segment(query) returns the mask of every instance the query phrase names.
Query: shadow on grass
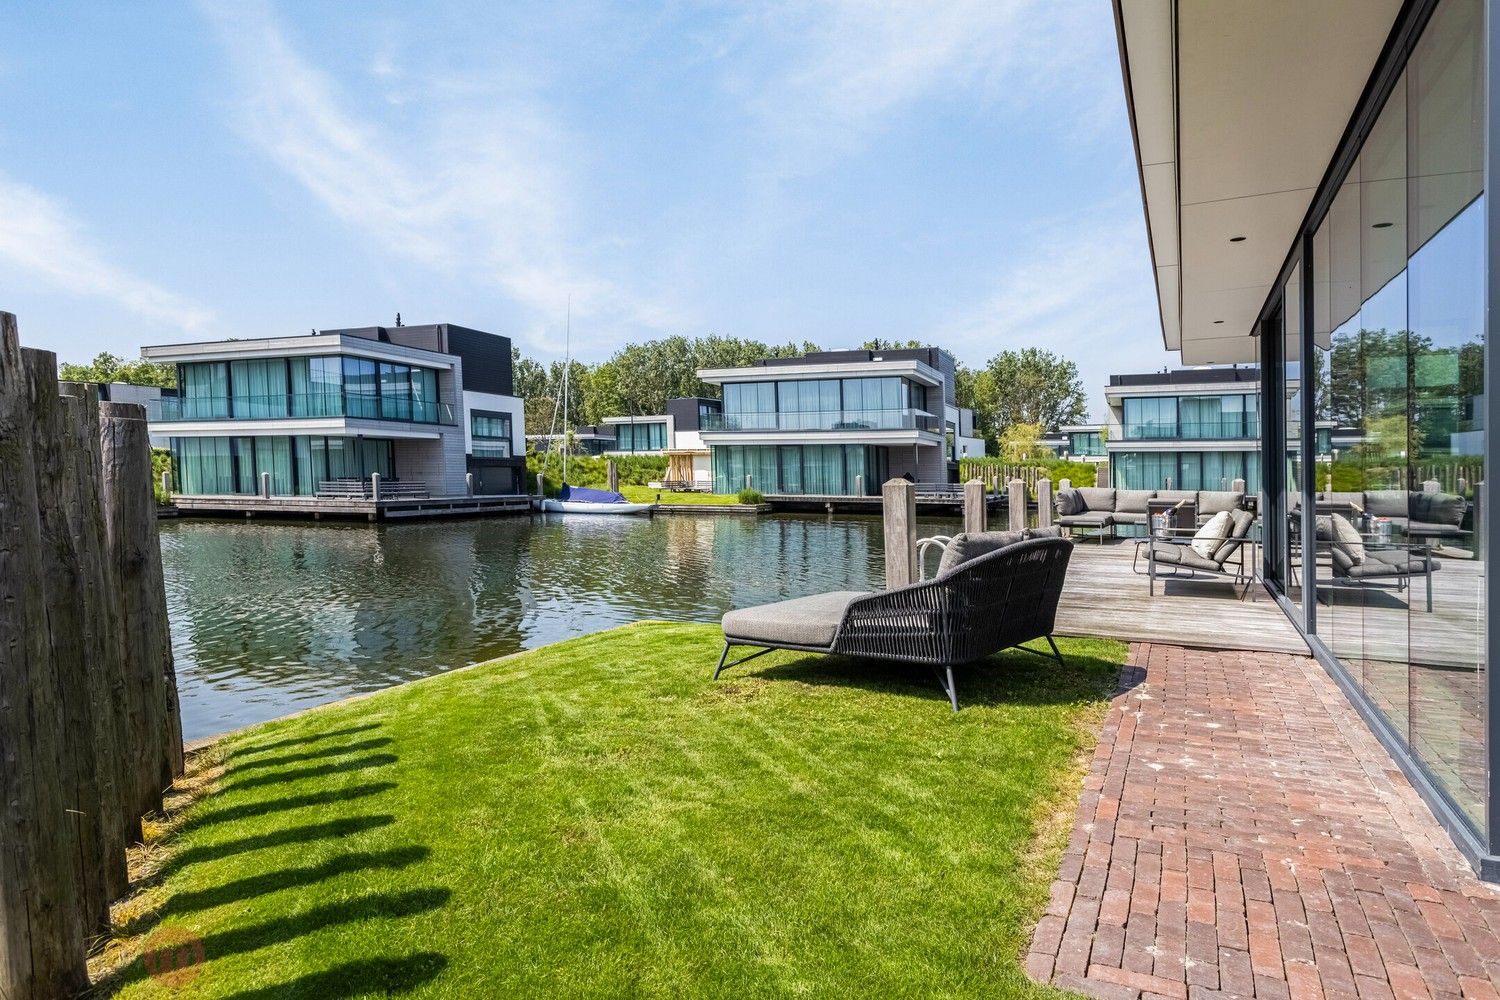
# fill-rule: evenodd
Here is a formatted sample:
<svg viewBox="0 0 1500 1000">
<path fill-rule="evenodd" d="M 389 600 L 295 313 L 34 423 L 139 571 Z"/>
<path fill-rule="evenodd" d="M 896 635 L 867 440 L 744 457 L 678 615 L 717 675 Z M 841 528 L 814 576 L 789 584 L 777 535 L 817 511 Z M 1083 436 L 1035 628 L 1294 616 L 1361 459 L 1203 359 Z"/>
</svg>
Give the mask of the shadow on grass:
<svg viewBox="0 0 1500 1000">
<path fill-rule="evenodd" d="M 412 917 L 441 907 L 451 899 L 451 890 L 440 887 L 430 887 L 395 893 L 374 893 L 349 900 L 315 907 L 284 917 L 203 935 L 204 952 L 209 961 L 281 943 L 334 926 L 371 920 Z"/>
<path fill-rule="evenodd" d="M 399 760 L 394 754 L 384 753 L 314 766 L 268 773 L 230 782 L 219 789 L 218 794 L 228 793 L 297 781 L 331 776 L 336 774 L 387 766 Z"/>
<path fill-rule="evenodd" d="M 328 739 L 367 732 L 380 728 L 382 723 L 368 723 L 310 735 L 288 738 L 262 744 L 240 747 L 229 754 L 228 759 L 235 759 L 273 750 L 306 745 L 321 742 Z"/>
<path fill-rule="evenodd" d="M 278 767 L 335 757 L 370 750 L 375 750 L 390 745 L 393 741 L 388 737 L 380 737 L 354 743 L 277 756 L 267 756 L 257 757 L 239 764 L 232 765 L 228 770 L 229 774 L 236 775 L 247 771 Z"/>
<path fill-rule="evenodd" d="M 188 848 L 173 856 L 162 868 L 159 877 L 164 877 L 191 865 L 203 863 L 257 850 L 347 836 L 391 825 L 397 820 L 394 816 L 386 814 L 342 818 L 324 823 L 291 827 L 223 842 Z"/>
<path fill-rule="evenodd" d="M 176 893 L 167 902 L 160 916 L 170 916 L 199 911 L 292 888 L 309 886 L 337 876 L 359 871 L 384 870 L 397 870 L 426 859 L 432 853 L 426 846 L 415 845 L 376 852 L 351 852 L 316 865 L 288 868 L 239 879 L 201 890 Z"/>
<path fill-rule="evenodd" d="M 1014 650 L 996 654 L 986 659 L 954 668 L 960 707 L 997 706 L 1044 706 L 1106 700 L 1114 693 L 1120 676 L 1120 664 L 1111 660 L 1069 652 L 1064 645 L 1065 666 L 1060 666 L 1053 660 Z M 793 681 L 809 685 L 856 688 L 927 700 L 946 707 L 948 699 L 930 666 L 809 653 L 792 660 L 738 673 L 726 673 L 720 681 L 752 677 L 776 681 Z"/>
<path fill-rule="evenodd" d="M 179 833 L 226 822 L 233 822 L 277 812 L 309 807 L 330 805 L 368 797 L 399 787 L 393 782 L 373 782 L 342 789 L 335 789 L 215 809 L 201 808 L 178 828 Z"/>
<path fill-rule="evenodd" d="M 280 1000 L 287 997 L 316 997 L 322 1000 L 342 1000 L 353 997 L 386 996 L 410 991 L 436 978 L 449 965 L 446 956 L 433 952 L 423 952 L 400 958 L 382 958 L 348 962 L 318 973 L 311 973 L 277 985 L 232 993 L 225 1000 Z"/>
</svg>

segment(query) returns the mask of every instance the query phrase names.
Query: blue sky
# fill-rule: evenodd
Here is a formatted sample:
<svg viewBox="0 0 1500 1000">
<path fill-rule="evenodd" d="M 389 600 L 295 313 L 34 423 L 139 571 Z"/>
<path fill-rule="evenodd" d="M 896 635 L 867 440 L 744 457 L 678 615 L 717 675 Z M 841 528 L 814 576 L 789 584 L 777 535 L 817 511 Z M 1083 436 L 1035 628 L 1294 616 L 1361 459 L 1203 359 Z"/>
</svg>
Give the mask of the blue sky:
<svg viewBox="0 0 1500 1000">
<path fill-rule="evenodd" d="M 712 333 L 847 347 L 872 336 L 933 341 L 973 365 L 1008 347 L 1042 345 L 1077 360 L 1095 404 L 1106 374 L 1169 364 L 1162 349 L 1108 0 L 992 0 L 888 5 L 872 2 L 602 4 L 562 2 L 542 4 L 434 3 L 23 4 L 0 7 L 0 307 L 19 314 L 23 341 L 80 361 L 103 349 L 132 357 L 143 343 L 281 334 L 372 323 L 450 321 L 509 335 L 535 356 L 560 354 L 567 297 L 573 296 L 574 355 L 593 361 L 631 339 Z"/>
</svg>

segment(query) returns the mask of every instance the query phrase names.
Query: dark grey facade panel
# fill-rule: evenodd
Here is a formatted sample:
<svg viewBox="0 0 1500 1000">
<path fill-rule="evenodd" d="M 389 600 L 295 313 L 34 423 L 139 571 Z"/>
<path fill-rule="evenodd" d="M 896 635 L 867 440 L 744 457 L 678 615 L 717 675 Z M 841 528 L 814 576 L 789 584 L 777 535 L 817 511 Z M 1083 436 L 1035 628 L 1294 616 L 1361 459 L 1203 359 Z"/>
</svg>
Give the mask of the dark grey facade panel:
<svg viewBox="0 0 1500 1000">
<path fill-rule="evenodd" d="M 461 358 L 463 365 L 463 383 L 466 390 L 504 395 L 513 394 L 513 365 L 511 340 L 507 337 L 449 324 L 445 324 L 447 351 Z"/>
<path fill-rule="evenodd" d="M 1236 368 L 1217 368 L 1176 370 L 1165 372 L 1111 375 L 1109 385 L 1117 387 L 1144 387 L 1186 384 L 1233 384 L 1242 383 L 1250 385 L 1259 384 L 1260 376 L 1258 367 L 1253 365 Z"/>
<path fill-rule="evenodd" d="M 696 431 L 700 429 L 699 405 L 707 404 L 716 411 L 722 412 L 722 404 L 721 400 L 704 397 L 681 397 L 668 400 L 665 413 L 672 418 L 676 431 Z"/>
</svg>

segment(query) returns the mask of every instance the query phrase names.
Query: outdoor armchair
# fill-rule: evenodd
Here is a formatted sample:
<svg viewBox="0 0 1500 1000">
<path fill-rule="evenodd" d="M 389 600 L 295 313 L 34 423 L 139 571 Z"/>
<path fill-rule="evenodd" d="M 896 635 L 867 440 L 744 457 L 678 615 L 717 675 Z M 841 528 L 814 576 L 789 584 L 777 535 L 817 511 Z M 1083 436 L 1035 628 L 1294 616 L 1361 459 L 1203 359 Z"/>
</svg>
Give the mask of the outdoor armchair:
<svg viewBox="0 0 1500 1000">
<path fill-rule="evenodd" d="M 1245 562 L 1244 552 L 1250 541 L 1250 533 L 1255 521 L 1255 515 L 1245 509 L 1229 510 L 1230 531 L 1207 556 L 1201 554 L 1191 545 L 1191 535 L 1180 535 L 1169 538 L 1149 537 L 1139 543 L 1131 569 L 1140 574 L 1141 549 L 1145 548 L 1146 562 L 1145 572 L 1149 579 L 1149 593 L 1154 595 L 1154 585 L 1158 578 L 1209 576 L 1230 578 L 1233 583 L 1244 583 L 1252 572 Z"/>
<path fill-rule="evenodd" d="M 1064 538 L 1045 537 L 1019 541 L 969 558 L 941 571 L 934 579 L 883 592 L 835 592 L 732 611 L 723 616 L 724 649 L 714 673 L 715 680 L 725 670 L 778 648 L 920 664 L 934 668 L 955 712 L 959 709 L 953 669 L 1014 646 L 1046 657 L 1045 652 L 1021 644 L 1046 638 L 1053 657 L 1063 662 L 1052 633 L 1073 544 Z M 756 653 L 726 663 L 733 646 L 763 647 Z"/>
</svg>

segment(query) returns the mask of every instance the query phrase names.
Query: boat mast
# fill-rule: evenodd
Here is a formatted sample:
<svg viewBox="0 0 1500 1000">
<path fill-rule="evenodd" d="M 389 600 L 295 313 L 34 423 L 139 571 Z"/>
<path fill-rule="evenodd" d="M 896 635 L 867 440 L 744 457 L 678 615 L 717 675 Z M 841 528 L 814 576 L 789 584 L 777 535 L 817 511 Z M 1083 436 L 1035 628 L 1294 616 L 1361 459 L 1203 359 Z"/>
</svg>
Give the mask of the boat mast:
<svg viewBox="0 0 1500 1000">
<path fill-rule="evenodd" d="M 567 427 L 569 419 L 568 403 L 569 399 L 569 385 L 571 364 L 570 345 L 571 317 L 571 295 L 568 295 L 567 318 L 565 330 L 565 364 L 563 376 L 563 416 L 561 429 L 562 433 L 562 484 L 567 485 L 567 465 L 569 445 L 567 439 Z"/>
</svg>

